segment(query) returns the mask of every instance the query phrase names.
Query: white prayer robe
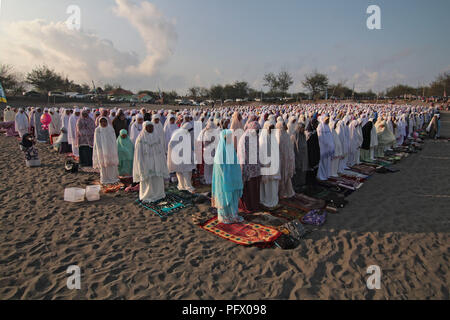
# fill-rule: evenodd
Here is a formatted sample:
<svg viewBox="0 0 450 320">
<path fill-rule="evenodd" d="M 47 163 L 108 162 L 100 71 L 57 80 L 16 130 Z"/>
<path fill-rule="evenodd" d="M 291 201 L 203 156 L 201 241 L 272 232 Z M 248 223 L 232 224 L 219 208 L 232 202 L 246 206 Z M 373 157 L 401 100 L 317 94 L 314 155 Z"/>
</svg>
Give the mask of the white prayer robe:
<svg viewBox="0 0 450 320">
<path fill-rule="evenodd" d="M 140 200 L 146 202 L 155 202 L 165 198 L 165 190 L 164 179 L 169 177 L 169 174 L 165 157 L 164 146 L 161 145 L 160 140 L 156 135 L 154 131 L 153 133 L 146 132 L 145 125 L 136 141 L 133 169 L 133 181 L 136 183 L 140 183 Z"/>
<path fill-rule="evenodd" d="M 119 162 L 118 155 L 117 143 L 114 129 L 109 125 L 105 128 L 100 126 L 95 130 L 93 152 L 93 167 L 100 170 L 100 182 L 104 185 L 119 183 L 118 174 L 118 166 Z"/>
<path fill-rule="evenodd" d="M 27 132 L 28 134 L 29 127 L 29 123 L 27 115 L 24 113 L 18 112 L 15 118 L 15 131 L 19 133 L 20 138 L 22 138 Z"/>
<path fill-rule="evenodd" d="M 72 152 L 74 156 L 79 157 L 79 148 L 77 147 L 75 147 L 76 135 L 76 124 L 78 120 L 80 117 L 74 114 L 69 118 L 68 131 L 68 142 L 71 146 L 72 144 Z"/>
</svg>

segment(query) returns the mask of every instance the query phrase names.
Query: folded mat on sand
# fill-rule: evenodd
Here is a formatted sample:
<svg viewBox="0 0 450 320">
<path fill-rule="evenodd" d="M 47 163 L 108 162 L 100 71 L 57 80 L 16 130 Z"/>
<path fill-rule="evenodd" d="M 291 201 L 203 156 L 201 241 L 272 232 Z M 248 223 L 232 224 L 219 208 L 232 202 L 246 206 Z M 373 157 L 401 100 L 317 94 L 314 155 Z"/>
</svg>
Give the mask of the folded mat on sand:
<svg viewBox="0 0 450 320">
<path fill-rule="evenodd" d="M 360 182 L 350 179 L 344 178 L 346 177 L 340 176 L 342 177 L 331 177 L 330 176 L 329 181 L 336 183 L 341 187 L 346 188 L 352 190 L 356 190 L 360 188 L 363 184 Z"/>
<path fill-rule="evenodd" d="M 369 176 L 374 174 L 376 169 L 370 166 L 365 166 L 367 165 L 359 164 L 361 165 L 356 165 L 352 167 L 351 166 L 351 170 L 361 174 Z"/>
<path fill-rule="evenodd" d="M 283 199 L 279 202 L 284 206 L 285 206 L 298 209 L 304 211 L 304 212 L 308 212 L 315 209 L 322 209 L 326 207 L 326 203 L 324 200 L 313 198 L 303 194 L 296 194 L 293 198 L 287 199 Z"/>
<path fill-rule="evenodd" d="M 336 182 L 328 181 L 318 181 L 318 185 L 325 188 L 330 192 L 332 192 L 343 195 L 345 197 L 346 197 L 355 191 L 345 188 L 339 186 Z"/>
<path fill-rule="evenodd" d="M 256 223 L 261 225 L 268 226 L 272 227 L 276 229 L 281 226 L 292 220 L 290 217 L 287 219 L 285 217 L 281 217 L 268 212 L 259 212 L 255 213 L 242 215 L 247 222 Z"/>
<path fill-rule="evenodd" d="M 159 217 L 163 218 L 168 216 L 181 210 L 186 208 L 193 203 L 186 202 L 182 199 L 175 195 L 170 193 L 166 193 L 166 197 L 159 201 L 152 203 L 143 202 L 137 199 L 137 204 L 143 208 L 151 211 L 159 216 Z"/>
<path fill-rule="evenodd" d="M 245 246 L 254 246 L 266 248 L 268 247 L 272 247 L 275 241 L 281 236 L 281 232 L 273 228 L 249 222 L 245 222 L 237 224 L 231 224 L 231 225 L 220 223 L 217 217 L 215 217 L 202 226 L 201 228 L 231 242 Z"/>
<path fill-rule="evenodd" d="M 100 173 L 99 169 L 95 169 L 91 167 L 80 167 L 79 170 L 80 172 L 87 173 L 99 174 Z"/>
<path fill-rule="evenodd" d="M 343 194 L 331 191 L 324 187 L 317 185 L 312 186 L 304 186 L 303 191 L 305 195 L 319 199 L 325 200 L 328 205 L 337 208 L 344 208 L 349 202 L 345 198 L 346 194 Z M 351 194 L 352 190 L 349 190 L 348 193 Z"/>
</svg>

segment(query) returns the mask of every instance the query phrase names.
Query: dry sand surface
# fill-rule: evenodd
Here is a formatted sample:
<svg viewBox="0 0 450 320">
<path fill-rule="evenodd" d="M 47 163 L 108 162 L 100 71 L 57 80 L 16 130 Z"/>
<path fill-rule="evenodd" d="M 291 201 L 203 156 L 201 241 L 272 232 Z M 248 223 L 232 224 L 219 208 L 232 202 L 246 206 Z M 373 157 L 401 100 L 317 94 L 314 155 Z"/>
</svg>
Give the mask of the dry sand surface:
<svg viewBox="0 0 450 320">
<path fill-rule="evenodd" d="M 205 205 L 180 212 L 164 221 L 135 205 L 136 196 L 123 193 L 102 196 L 101 201 L 94 203 L 72 204 L 63 201 L 64 188 L 69 187 L 85 187 L 95 175 L 81 173 L 74 175 L 64 173 L 62 158 L 49 151 L 49 147 L 40 145 L 39 149 L 43 167 L 32 169 L 25 168 L 23 156 L 16 139 L 0 136 L 0 206 L 0 299 L 449 299 L 450 191 L 450 143 L 446 141 L 427 141 L 422 152 L 412 155 L 395 166 L 402 171 L 396 174 L 374 175 L 360 190 L 349 197 L 350 204 L 338 214 L 330 216 L 325 226 L 316 230 L 295 250 L 245 248 L 224 240 L 202 230 L 192 223 L 191 214 L 208 209 Z M 66 268 L 71 265 L 79 265 L 82 271 L 82 290 L 69 291 L 66 286 Z M 371 265 L 378 265 L 382 269 L 381 290 L 368 290 L 366 269 Z"/>
</svg>

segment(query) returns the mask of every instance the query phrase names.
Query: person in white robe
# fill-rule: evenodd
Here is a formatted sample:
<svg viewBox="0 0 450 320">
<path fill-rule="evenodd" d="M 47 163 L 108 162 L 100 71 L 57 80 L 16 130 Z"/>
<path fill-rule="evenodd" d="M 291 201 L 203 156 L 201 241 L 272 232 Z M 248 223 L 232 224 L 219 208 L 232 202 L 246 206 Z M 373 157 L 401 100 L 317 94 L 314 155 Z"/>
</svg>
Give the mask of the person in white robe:
<svg viewBox="0 0 450 320">
<path fill-rule="evenodd" d="M 192 127 L 189 123 L 185 123 L 181 128 L 175 131 L 168 146 L 168 150 L 167 161 L 169 173 L 176 173 L 178 181 L 178 190 L 182 190 L 194 193 L 195 189 L 192 185 L 192 172 L 196 167 L 194 160 L 193 135 L 189 131 Z M 185 152 L 191 153 L 186 155 Z"/>
<path fill-rule="evenodd" d="M 130 138 L 133 143 L 136 144 L 137 139 L 142 131 L 143 130 L 144 116 L 140 113 L 136 115 L 136 120 L 130 127 Z"/>
<path fill-rule="evenodd" d="M 179 129 L 178 125 L 175 123 L 176 121 L 175 115 L 171 114 L 166 122 L 164 126 L 165 146 L 165 151 L 167 154 L 168 150 L 168 146 L 171 139 L 175 131 Z"/>
<path fill-rule="evenodd" d="M 349 143 L 348 137 L 346 136 L 345 123 L 343 119 L 337 122 L 336 127 L 336 132 L 339 138 L 341 146 L 341 155 L 338 166 L 338 173 L 342 172 L 347 168 L 346 163 L 348 157 Z"/>
<path fill-rule="evenodd" d="M 272 158 L 269 155 L 272 149 L 272 143 L 277 143 L 276 139 L 274 139 L 275 135 L 274 126 L 271 122 L 265 120 L 264 127 L 259 138 L 261 168 L 260 203 L 267 208 L 273 208 L 278 206 L 279 202 L 279 183 L 281 179 L 280 164 L 280 159 L 278 153 L 278 159 L 272 159 L 276 156 L 271 154 Z M 268 168 L 271 164 L 279 169 L 274 171 L 272 172 L 269 170 L 265 171 L 264 168 Z M 271 163 L 271 161 L 278 161 L 278 164 Z M 275 148 L 279 148 L 278 144 Z"/>
<path fill-rule="evenodd" d="M 136 183 L 140 183 L 140 193 L 139 197 L 142 202 L 152 203 L 163 199 L 166 197 L 165 190 L 165 184 L 164 179 L 170 178 L 165 157 L 164 146 L 161 145 L 160 140 L 155 134 L 153 124 L 148 121 L 143 124 L 144 128 L 137 139 L 136 142 L 133 167 L 133 181 Z"/>
<path fill-rule="evenodd" d="M 343 160 L 343 149 L 342 145 L 341 140 L 337 131 L 337 127 L 338 123 L 334 120 L 331 120 L 329 124 L 330 129 L 332 133 L 334 142 L 335 148 L 334 154 L 331 161 L 331 177 L 338 177 L 339 169 L 340 162 Z"/>
<path fill-rule="evenodd" d="M 8 106 L 5 110 L 4 113 L 4 122 L 14 122 L 15 120 L 16 114 L 12 108 Z"/>
<path fill-rule="evenodd" d="M 52 121 L 49 126 L 49 133 L 51 141 L 52 145 L 57 139 L 61 131 L 62 126 L 61 125 L 61 117 L 58 112 L 56 108 L 52 108 L 54 109 L 50 109 L 50 114 L 52 118 Z"/>
<path fill-rule="evenodd" d="M 29 132 L 29 121 L 28 117 L 24 111 L 24 109 L 20 107 L 19 111 L 15 117 L 15 131 L 19 133 L 20 138 L 22 138 L 25 134 Z"/>
<path fill-rule="evenodd" d="M 74 114 L 70 116 L 68 126 L 68 139 L 69 143 L 72 147 L 72 152 L 75 157 L 79 157 L 79 148 L 75 147 L 76 133 L 76 124 L 80 117 L 80 109 L 76 108 L 74 111 Z"/>
<path fill-rule="evenodd" d="M 94 135 L 93 158 L 93 169 L 100 169 L 100 183 L 103 185 L 109 185 L 119 183 L 118 172 L 118 166 L 119 164 L 117 144 L 115 132 L 112 126 L 108 125 L 108 120 L 106 117 L 102 117 L 99 122 L 99 126 L 96 129 Z"/>
<path fill-rule="evenodd" d="M 318 173 L 317 178 L 322 181 L 326 181 L 331 175 L 331 162 L 335 152 L 334 139 L 328 124 L 329 124 L 329 116 L 325 114 L 321 119 L 317 129 L 318 136 L 319 140 L 320 152 L 320 160 Z"/>
<path fill-rule="evenodd" d="M 219 130 L 215 124 L 213 118 L 209 118 L 206 122 L 206 126 L 200 133 L 197 139 L 198 146 L 196 150 L 200 153 L 197 156 L 199 160 L 200 158 L 203 165 L 204 184 L 208 185 L 212 185 L 212 179 L 214 163 L 213 162 L 215 156 L 215 152 L 218 145 L 219 139 Z"/>
<path fill-rule="evenodd" d="M 155 133 L 159 138 L 162 146 L 165 147 L 166 143 L 165 139 L 165 135 L 163 126 L 161 122 L 161 118 L 160 115 L 156 114 L 155 113 L 152 117 L 152 122 L 154 126 L 154 131 Z"/>
<path fill-rule="evenodd" d="M 281 119 L 276 125 L 276 136 L 279 147 L 280 157 L 280 174 L 281 178 L 279 182 L 279 197 L 282 199 L 288 198 L 292 198 L 295 194 L 292 183 L 292 179 L 294 175 L 295 171 L 295 157 L 294 146 L 291 139 L 289 134 L 287 132 L 285 123 Z"/>
</svg>

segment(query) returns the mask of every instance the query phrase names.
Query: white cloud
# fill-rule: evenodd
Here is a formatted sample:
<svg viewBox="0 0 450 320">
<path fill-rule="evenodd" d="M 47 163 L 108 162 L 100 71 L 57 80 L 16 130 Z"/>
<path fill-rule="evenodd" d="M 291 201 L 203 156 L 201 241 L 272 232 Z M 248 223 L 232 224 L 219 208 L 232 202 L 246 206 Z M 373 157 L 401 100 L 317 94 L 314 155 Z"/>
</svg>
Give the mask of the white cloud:
<svg viewBox="0 0 450 320">
<path fill-rule="evenodd" d="M 174 21 L 169 21 L 152 3 L 142 1 L 139 6 L 125 0 L 116 0 L 115 14 L 128 20 L 131 25 L 138 31 L 146 48 L 145 57 L 140 57 L 135 53 L 122 51 L 115 47 L 112 41 L 100 38 L 97 34 L 84 31 L 69 30 L 64 22 L 49 22 L 42 20 L 23 21 L 2 25 L 1 29 L 2 39 L 0 43 L 0 63 L 13 64 L 18 71 L 28 72 L 34 66 L 45 64 L 79 82 L 89 82 L 94 79 L 100 82 L 134 80 L 150 79 L 159 76 L 159 70 L 171 58 L 177 39 Z"/>
</svg>

